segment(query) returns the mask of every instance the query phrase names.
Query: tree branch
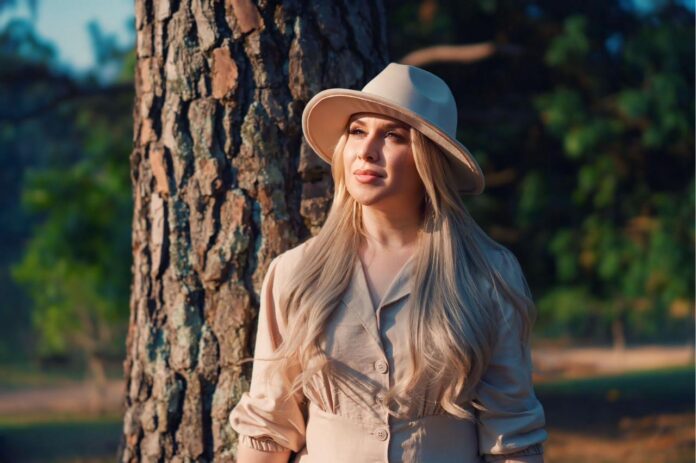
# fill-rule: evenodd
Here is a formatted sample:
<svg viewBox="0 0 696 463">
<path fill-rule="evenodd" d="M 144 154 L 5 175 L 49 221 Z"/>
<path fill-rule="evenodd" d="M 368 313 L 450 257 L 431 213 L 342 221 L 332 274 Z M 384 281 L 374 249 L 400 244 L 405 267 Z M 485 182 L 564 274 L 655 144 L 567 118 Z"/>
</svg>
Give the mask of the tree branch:
<svg viewBox="0 0 696 463">
<path fill-rule="evenodd" d="M 464 45 L 441 45 L 423 48 L 414 51 L 406 55 L 399 60 L 400 63 L 421 67 L 430 64 L 438 62 L 471 63 L 488 58 L 497 53 L 516 55 L 522 53 L 522 48 L 515 45 L 497 45 L 492 42 L 481 42 L 483 43 Z"/>
</svg>

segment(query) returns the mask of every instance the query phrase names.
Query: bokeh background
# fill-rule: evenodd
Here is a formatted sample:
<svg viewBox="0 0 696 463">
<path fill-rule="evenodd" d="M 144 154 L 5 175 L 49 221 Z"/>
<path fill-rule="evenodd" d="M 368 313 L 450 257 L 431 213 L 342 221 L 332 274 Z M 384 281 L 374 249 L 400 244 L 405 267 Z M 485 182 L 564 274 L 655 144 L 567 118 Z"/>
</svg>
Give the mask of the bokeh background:
<svg viewBox="0 0 696 463">
<path fill-rule="evenodd" d="M 472 1 L 384 1 L 391 61 L 409 60 L 445 78 L 459 103 L 459 138 L 473 151 L 487 176 L 487 192 L 468 201 L 471 213 L 492 236 L 515 252 L 523 266 L 539 309 L 533 342 L 537 393 L 545 406 L 550 434 L 547 462 L 685 462 L 694 460 L 694 0 Z M 128 157 L 132 146 L 134 35 L 133 2 L 121 0 L 0 0 L 0 461 L 114 461 L 121 433 L 122 364 L 129 308 L 131 197 Z M 429 46 L 449 45 L 446 60 L 437 60 Z"/>
</svg>

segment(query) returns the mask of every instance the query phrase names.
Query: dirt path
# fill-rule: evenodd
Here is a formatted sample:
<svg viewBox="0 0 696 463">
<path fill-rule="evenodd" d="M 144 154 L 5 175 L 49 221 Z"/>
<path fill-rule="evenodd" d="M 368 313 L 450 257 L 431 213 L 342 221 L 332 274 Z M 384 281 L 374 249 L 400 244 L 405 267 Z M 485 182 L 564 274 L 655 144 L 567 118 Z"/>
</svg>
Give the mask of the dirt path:
<svg viewBox="0 0 696 463">
<path fill-rule="evenodd" d="M 619 374 L 628 372 L 690 365 L 694 365 L 694 348 L 690 344 L 681 346 L 644 346 L 628 348 L 622 351 L 617 351 L 610 348 L 597 347 L 561 348 L 535 348 L 532 353 L 534 368 L 535 381 L 539 382 L 567 378 L 575 378 Z"/>
<path fill-rule="evenodd" d="M 117 411 L 121 409 L 124 395 L 124 382 L 120 380 L 110 380 L 104 391 L 98 392 L 88 384 L 80 382 L 58 386 L 0 393 L 0 416 L 17 416 L 31 414 L 42 414 L 94 413 L 104 411 Z"/>
<path fill-rule="evenodd" d="M 694 416 L 691 412 L 682 414 L 663 414 L 650 416 L 640 419 L 623 419 L 619 428 L 619 435 L 609 437 L 584 434 L 550 429 L 550 438 L 546 445 L 546 462 L 551 463 L 579 463 L 590 462 L 621 463 L 689 463 L 694 461 Z"/>
</svg>

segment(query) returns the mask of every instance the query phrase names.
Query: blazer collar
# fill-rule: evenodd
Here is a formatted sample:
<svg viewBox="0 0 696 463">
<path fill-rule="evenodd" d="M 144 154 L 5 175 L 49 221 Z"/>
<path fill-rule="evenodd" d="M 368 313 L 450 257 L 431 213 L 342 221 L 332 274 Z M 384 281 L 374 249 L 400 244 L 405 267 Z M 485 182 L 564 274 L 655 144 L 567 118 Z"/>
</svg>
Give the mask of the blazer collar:
<svg viewBox="0 0 696 463">
<path fill-rule="evenodd" d="M 381 338 L 379 334 L 379 312 L 387 306 L 396 302 L 411 293 L 410 279 L 415 261 L 415 253 L 405 262 L 395 276 L 384 294 L 378 307 L 374 307 L 369 292 L 366 275 L 360 258 L 356 256 L 350 284 L 340 300 L 347 306 L 349 313 L 357 317 L 374 340 L 381 346 Z"/>
</svg>

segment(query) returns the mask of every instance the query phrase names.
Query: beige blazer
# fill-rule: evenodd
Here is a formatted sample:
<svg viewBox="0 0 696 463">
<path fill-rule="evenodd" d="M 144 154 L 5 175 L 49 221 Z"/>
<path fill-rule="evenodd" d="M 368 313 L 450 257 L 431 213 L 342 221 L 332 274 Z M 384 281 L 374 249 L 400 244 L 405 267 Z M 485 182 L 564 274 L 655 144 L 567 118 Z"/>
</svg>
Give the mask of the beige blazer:
<svg viewBox="0 0 696 463">
<path fill-rule="evenodd" d="M 249 391 L 244 393 L 228 418 L 232 427 L 240 436 L 240 443 L 264 451 L 292 450 L 297 453 L 292 461 L 304 463 L 325 462 L 384 462 L 469 463 L 497 460 L 496 456 L 512 453 L 533 454 L 542 452 L 542 443 L 547 437 L 543 408 L 534 393 L 531 377 L 531 359 L 528 345 L 520 344 L 514 316 L 501 327 L 491 362 L 477 389 L 476 398 L 488 411 L 481 412 L 466 404 L 477 416 L 478 422 L 458 419 L 444 412 L 435 401 L 438 391 L 422 387 L 403 407 L 405 419 L 395 419 L 388 414 L 381 400 L 387 387 L 403 375 L 407 348 L 407 316 L 410 291 L 408 280 L 414 261 L 411 257 L 398 272 L 375 312 L 369 293 L 362 263 L 357 259 L 350 284 L 328 325 L 324 348 L 336 367 L 330 375 L 319 377 L 291 400 L 283 400 L 281 382 L 266 375 L 269 362 L 255 361 Z M 310 240 L 281 254 L 272 260 L 262 284 L 255 357 L 268 357 L 284 338 L 284 327 L 279 324 L 279 309 L 283 286 L 299 263 Z M 517 259 L 510 252 L 490 251 L 489 257 L 514 288 L 531 296 Z M 512 306 L 505 309 L 512 315 Z"/>
</svg>

